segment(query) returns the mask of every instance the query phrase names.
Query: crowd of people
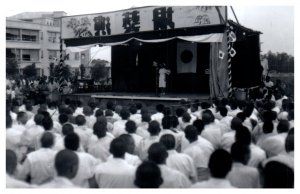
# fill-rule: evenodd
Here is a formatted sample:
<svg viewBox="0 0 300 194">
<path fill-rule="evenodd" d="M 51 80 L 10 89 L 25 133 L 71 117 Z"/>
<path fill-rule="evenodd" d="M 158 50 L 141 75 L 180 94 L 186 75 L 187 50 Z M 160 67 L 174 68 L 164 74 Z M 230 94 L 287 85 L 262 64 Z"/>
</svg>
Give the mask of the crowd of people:
<svg viewBox="0 0 300 194">
<path fill-rule="evenodd" d="M 215 99 L 211 101 L 202 101 L 182 102 L 174 109 L 163 104 L 157 104 L 155 113 L 141 103 L 131 103 L 126 106 L 109 101 L 104 104 L 92 100 L 84 103 L 79 100 L 66 99 L 62 102 L 54 101 L 46 97 L 41 99 L 23 97 L 22 101 L 15 96 L 8 97 L 6 105 L 6 188 L 13 188 L 294 188 L 294 100 L 273 85 L 262 88 L 257 95 L 246 100 L 228 99 Z"/>
</svg>

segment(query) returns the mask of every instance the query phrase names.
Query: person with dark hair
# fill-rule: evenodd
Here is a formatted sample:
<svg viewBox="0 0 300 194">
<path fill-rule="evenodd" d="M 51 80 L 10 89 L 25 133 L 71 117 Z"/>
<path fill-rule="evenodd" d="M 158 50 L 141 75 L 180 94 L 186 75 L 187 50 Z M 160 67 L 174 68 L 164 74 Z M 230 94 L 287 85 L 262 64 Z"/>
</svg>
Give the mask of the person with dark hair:
<svg viewBox="0 0 300 194">
<path fill-rule="evenodd" d="M 178 107 L 175 112 L 178 119 L 180 125 L 182 122 L 182 117 L 183 115 L 186 111 L 187 110 L 183 107 Z M 179 129 L 180 131 L 180 128 Z"/>
<path fill-rule="evenodd" d="M 149 114 L 148 113 L 144 113 L 141 115 L 141 119 L 142 119 L 140 124 L 137 128 L 136 133 L 140 136 L 144 138 L 148 138 L 150 135 L 147 129 L 148 129 L 149 125 L 149 123 L 151 120 L 151 118 Z"/>
<path fill-rule="evenodd" d="M 266 143 L 264 143 L 265 139 L 271 136 L 274 136 L 275 134 L 274 126 L 273 122 L 267 121 L 263 123 L 262 129 L 263 133 L 257 138 L 256 145 L 257 145 L 261 147 L 261 146 Z"/>
<path fill-rule="evenodd" d="M 52 133 L 50 132 L 44 132 L 40 140 L 41 144 L 41 148 L 28 154 L 24 162 L 21 167 L 20 171 L 18 174 L 18 178 L 21 180 L 27 180 L 27 177 L 30 176 L 30 183 L 39 185 L 44 183 L 46 181 L 54 177 L 54 160 L 56 153 L 52 148 L 54 144 L 54 137 Z"/>
<path fill-rule="evenodd" d="M 233 161 L 233 163 L 232 168 L 227 177 L 233 186 L 239 188 L 260 188 L 259 173 L 258 169 L 247 165 L 251 155 L 251 151 L 248 145 L 242 144 L 238 142 L 236 142 L 232 145 L 231 149 L 231 153 Z"/>
<path fill-rule="evenodd" d="M 136 123 L 134 121 L 130 120 L 128 120 L 125 125 L 125 129 L 126 131 L 134 140 L 135 145 L 139 145 L 141 140 L 144 138 L 136 134 L 137 126 L 136 128 Z M 136 147 L 135 153 L 139 152 L 138 151 Z"/>
<path fill-rule="evenodd" d="M 182 116 L 182 122 L 180 122 L 179 126 L 179 130 L 181 131 L 185 131 L 183 130 L 187 127 L 185 126 L 192 125 L 192 123 L 193 123 L 195 119 L 192 119 L 191 115 L 187 112 L 185 112 Z"/>
<path fill-rule="evenodd" d="M 163 180 L 160 169 L 157 164 L 151 161 L 145 161 L 140 165 L 139 165 L 136 171 L 135 176 L 134 184 L 139 188 L 159 188 L 163 182 Z"/>
<path fill-rule="evenodd" d="M 239 118 L 235 117 L 234 117 L 231 122 L 230 128 L 231 126 L 231 131 L 228 132 L 222 135 L 221 144 L 221 148 L 224 149 L 229 152 L 231 148 L 231 146 L 235 141 L 235 135 L 237 130 L 242 127 L 242 122 Z"/>
<path fill-rule="evenodd" d="M 181 132 L 177 132 L 177 131 L 173 129 L 173 121 L 174 117 L 170 116 L 164 116 L 162 120 L 162 131 L 160 133 L 160 137 L 164 135 L 165 134 L 170 134 L 174 136 L 175 138 L 175 149 L 178 149 L 181 142 L 181 140 L 184 135 L 184 133 L 180 131 Z"/>
<path fill-rule="evenodd" d="M 109 151 L 109 147 L 111 142 L 114 138 L 113 134 L 107 133 L 107 126 L 104 124 L 100 122 L 97 122 L 94 124 L 93 131 L 94 136 L 90 139 L 88 147 L 88 152 L 96 158 L 100 159 L 102 161 L 106 161 L 110 154 Z"/>
<path fill-rule="evenodd" d="M 237 114 L 242 111 L 242 109 L 241 111 L 238 107 L 238 104 L 236 99 L 231 99 L 229 103 L 230 107 L 230 109 L 227 114 L 229 116 L 236 117 Z"/>
<path fill-rule="evenodd" d="M 104 113 L 105 118 L 106 116 L 107 122 L 108 122 L 112 124 L 117 120 L 113 118 L 114 113 L 113 112 L 112 110 L 105 110 Z"/>
<path fill-rule="evenodd" d="M 232 158 L 230 154 L 226 151 L 222 149 L 218 149 L 214 151 L 210 157 L 208 166 L 210 171 L 211 176 L 208 181 L 199 182 L 193 185 L 192 188 L 234 188 L 226 177 L 231 170 L 232 166 Z"/>
<path fill-rule="evenodd" d="M 159 141 L 159 134 L 161 130 L 160 125 L 158 121 L 154 120 L 149 123 L 148 131 L 150 135 L 150 136 L 141 140 L 139 145 L 137 145 L 138 147 L 138 154 L 141 160 L 145 160 L 147 158 L 148 154 L 148 148 L 154 143 Z"/>
<path fill-rule="evenodd" d="M 109 151 L 113 156 L 114 157 L 110 159 L 103 163 L 101 163 L 96 167 L 95 174 L 95 179 L 97 183 L 100 188 L 133 188 L 134 186 L 134 175 L 136 168 L 125 161 L 126 145 L 124 140 L 118 137 L 114 139 L 113 139 L 110 145 Z"/>
<path fill-rule="evenodd" d="M 74 109 L 75 107 L 73 115 L 75 117 L 79 115 L 83 115 L 83 111 L 82 102 L 81 100 L 76 100 L 73 105 L 74 105 Z"/>
<path fill-rule="evenodd" d="M 28 116 L 27 116 L 26 112 L 21 111 L 17 113 L 17 119 L 16 117 L 17 124 L 13 124 L 13 128 L 21 132 L 24 132 L 26 129 L 26 124 L 28 120 Z"/>
<path fill-rule="evenodd" d="M 257 168 L 261 163 L 262 162 L 266 159 L 266 155 L 265 151 L 258 146 L 252 142 L 251 135 L 250 131 L 245 127 L 243 126 L 236 131 L 235 137 L 235 141 L 247 146 L 249 146 L 249 147 L 251 151 L 251 155 L 247 165 L 250 166 Z"/>
<path fill-rule="evenodd" d="M 152 121 L 155 120 L 159 122 L 160 125 L 162 121 L 162 119 L 164 116 L 163 111 L 165 107 L 163 104 L 157 104 L 156 106 L 156 110 L 157 112 L 151 116 L 151 119 Z"/>
<path fill-rule="evenodd" d="M 136 154 L 135 156 L 135 148 L 136 150 L 134 139 L 128 134 L 123 134 L 118 137 L 121 139 L 125 142 L 126 148 L 126 152 L 124 157 L 125 161 L 126 161 L 130 164 L 134 166 L 138 166 L 142 162 Z M 111 154 L 108 159 L 109 160 L 114 157 Z"/>
<path fill-rule="evenodd" d="M 30 185 L 23 181 L 17 179 L 14 174 L 15 174 L 18 162 L 17 160 L 17 156 L 14 151 L 7 149 L 6 150 L 6 188 L 29 188 L 34 186 Z"/>
<path fill-rule="evenodd" d="M 277 161 L 271 161 L 267 163 L 263 170 L 263 176 L 264 182 L 263 187 L 266 188 L 294 188 L 294 173 L 293 169 L 292 169 L 286 165 Z"/>
<path fill-rule="evenodd" d="M 43 188 L 73 188 L 77 187 L 70 181 L 77 175 L 79 167 L 80 163 L 80 160 L 77 154 L 70 150 L 66 149 L 58 152 L 55 157 L 55 161 L 54 163 L 57 175 L 50 182 L 46 183 L 41 186 Z"/>
<path fill-rule="evenodd" d="M 130 112 L 129 112 L 128 108 L 122 108 L 121 113 L 120 111 L 120 115 L 122 119 L 123 120 L 119 120 L 115 122 L 114 121 L 112 134 L 116 137 L 121 136 L 119 135 L 124 134 L 126 133 L 125 129 L 125 125 L 127 121 L 128 121 L 130 116 Z"/>
<path fill-rule="evenodd" d="M 77 126 L 74 127 L 74 132 L 79 135 L 81 144 L 83 146 L 84 150 L 87 150 L 89 142 L 89 140 L 91 137 L 93 133 L 92 129 L 88 128 L 86 124 L 86 120 L 84 116 L 83 115 L 79 115 L 75 117 L 75 122 Z"/>
<path fill-rule="evenodd" d="M 91 179 L 94 175 L 94 171 L 97 164 L 101 162 L 98 160 L 91 155 L 85 152 L 81 152 L 77 150 L 79 150 L 80 141 L 79 136 L 75 133 L 69 133 L 69 134 L 65 136 L 64 141 L 65 148 L 72 151 L 77 154 L 77 155 L 79 159 L 79 164 L 78 171 L 76 175 L 76 176 L 71 179 L 74 185 L 85 188 L 89 188 L 89 179 Z"/>
<path fill-rule="evenodd" d="M 158 165 L 161 171 L 163 180 L 164 180 L 162 186 L 161 184 L 160 188 L 188 188 L 191 184 L 191 183 L 186 176 L 182 173 L 167 166 L 166 163 L 166 159 L 168 158 L 168 154 L 167 150 L 163 144 L 156 142 L 158 143 L 154 143 L 149 147 L 148 152 L 148 158 L 151 162 L 152 161 Z"/>
<path fill-rule="evenodd" d="M 95 116 L 93 111 L 91 107 L 89 106 L 84 106 L 83 109 L 83 115 L 85 116 L 86 122 L 86 126 L 91 129 L 96 121 L 97 117 Z"/>
<path fill-rule="evenodd" d="M 138 127 L 142 121 L 142 116 L 141 114 L 137 112 L 137 108 L 135 104 L 133 105 L 131 105 L 129 109 L 131 116 L 130 114 L 129 120 L 131 120 L 135 122 Z"/>
<path fill-rule="evenodd" d="M 142 114 L 141 111 L 143 107 L 143 104 L 141 102 L 137 102 L 139 103 L 136 103 L 137 112 L 138 114 Z"/>
<path fill-rule="evenodd" d="M 220 121 L 218 125 L 219 125 L 223 135 L 226 133 L 231 131 L 231 120 L 232 122 L 233 117 L 228 115 L 227 112 L 228 114 L 228 109 L 225 107 L 223 106 L 219 108 L 220 115 L 221 117 Z"/>
<path fill-rule="evenodd" d="M 213 144 L 214 148 L 218 148 L 220 145 L 222 136 L 222 132 L 218 124 L 218 123 L 215 122 L 215 118 L 211 110 L 206 110 L 202 112 L 202 120 L 205 126 L 203 131 L 202 132 L 201 136 L 209 141 Z"/>
<path fill-rule="evenodd" d="M 193 160 L 189 155 L 182 153 L 178 153 L 175 149 L 175 142 L 176 144 L 175 137 L 171 134 L 165 134 L 160 137 L 160 141 L 159 142 L 163 144 L 166 148 L 168 153 L 168 157 L 166 161 L 166 165 L 171 168 L 179 171 L 188 177 L 193 183 L 197 181 L 197 175 L 195 166 Z"/>
<path fill-rule="evenodd" d="M 60 114 L 58 118 L 60 124 L 63 125 L 69 121 L 69 119 L 67 115 L 63 113 L 64 114 Z"/>
<path fill-rule="evenodd" d="M 193 160 L 195 167 L 197 171 L 197 177 L 198 181 L 200 181 L 207 180 L 209 176 L 208 167 L 208 161 L 211 154 L 214 149 L 213 147 L 211 152 L 206 145 L 201 143 L 201 139 L 199 142 L 198 139 L 198 132 L 195 126 L 190 125 L 188 126 L 187 126 L 184 132 L 185 132 L 185 138 L 188 140 L 189 144 L 182 151 L 182 153 L 189 155 Z"/>
</svg>

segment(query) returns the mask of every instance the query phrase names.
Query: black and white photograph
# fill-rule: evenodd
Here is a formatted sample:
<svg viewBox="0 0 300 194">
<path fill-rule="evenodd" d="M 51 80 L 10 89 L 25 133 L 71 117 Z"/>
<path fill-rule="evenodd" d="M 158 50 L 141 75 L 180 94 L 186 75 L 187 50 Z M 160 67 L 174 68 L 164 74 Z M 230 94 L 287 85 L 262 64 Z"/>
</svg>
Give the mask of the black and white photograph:
<svg viewBox="0 0 300 194">
<path fill-rule="evenodd" d="M 240 3 L 225 1 L 212 2 L 204 1 L 104 1 L 88 0 L 81 2 L 52 0 L 51 2 L 34 0 L 20 1 L 13 0 L 2 11 L 2 26 L 5 31 L 1 36 L 5 42 L 5 72 L 3 69 L 2 100 L 4 110 L 1 115 L 6 128 L 1 149 L 3 153 L 2 168 L 6 167 L 6 177 L 1 177 L 5 193 L 15 189 L 95 189 L 181 189 L 208 189 L 261 189 L 296 188 L 294 168 L 294 143 L 295 75 L 295 15 L 297 11 L 295 1 L 257 1 Z"/>
</svg>

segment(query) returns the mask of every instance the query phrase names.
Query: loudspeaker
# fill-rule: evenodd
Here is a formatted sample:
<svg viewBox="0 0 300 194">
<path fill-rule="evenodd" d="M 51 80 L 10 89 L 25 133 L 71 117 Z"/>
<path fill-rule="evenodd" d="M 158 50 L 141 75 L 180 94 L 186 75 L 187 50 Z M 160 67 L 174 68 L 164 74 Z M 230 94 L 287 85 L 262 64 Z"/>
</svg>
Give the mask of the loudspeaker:
<svg viewBox="0 0 300 194">
<path fill-rule="evenodd" d="M 197 67 L 197 44 L 195 43 L 183 41 L 177 43 L 177 73 L 196 73 Z"/>
</svg>

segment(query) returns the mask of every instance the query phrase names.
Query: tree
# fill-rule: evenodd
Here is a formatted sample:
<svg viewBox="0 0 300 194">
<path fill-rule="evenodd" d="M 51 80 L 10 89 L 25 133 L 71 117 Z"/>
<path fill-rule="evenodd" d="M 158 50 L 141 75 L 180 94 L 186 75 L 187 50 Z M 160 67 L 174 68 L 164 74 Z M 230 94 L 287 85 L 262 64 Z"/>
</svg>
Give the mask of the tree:
<svg viewBox="0 0 300 194">
<path fill-rule="evenodd" d="M 23 70 L 23 74 L 25 78 L 29 78 L 36 77 L 37 75 L 37 70 L 34 62 L 32 65 L 26 66 Z"/>
<path fill-rule="evenodd" d="M 55 65 L 54 68 L 53 73 L 53 77 L 58 78 L 60 78 L 60 76 L 64 77 L 64 79 L 69 79 L 71 77 L 71 73 L 70 66 L 66 64 L 65 63 L 62 67 L 62 69 L 60 69 L 60 65 L 58 64 L 59 65 Z"/>
<path fill-rule="evenodd" d="M 17 63 L 16 55 L 13 53 L 12 53 L 10 49 L 6 49 L 6 76 L 13 79 L 19 76 L 18 61 Z"/>
<path fill-rule="evenodd" d="M 107 67 L 106 66 L 107 62 L 108 64 L 109 62 L 105 60 L 93 60 L 92 63 L 94 64 L 91 69 L 92 78 L 96 81 L 98 81 L 104 78 L 107 78 L 108 76 L 108 72 L 109 72 Z"/>
<path fill-rule="evenodd" d="M 268 61 L 269 69 L 270 71 L 274 70 L 277 72 L 283 72 L 285 73 L 294 72 L 294 58 L 293 56 L 283 52 L 284 53 L 274 53 L 270 51 L 268 53 L 263 56 L 266 57 Z"/>
</svg>

